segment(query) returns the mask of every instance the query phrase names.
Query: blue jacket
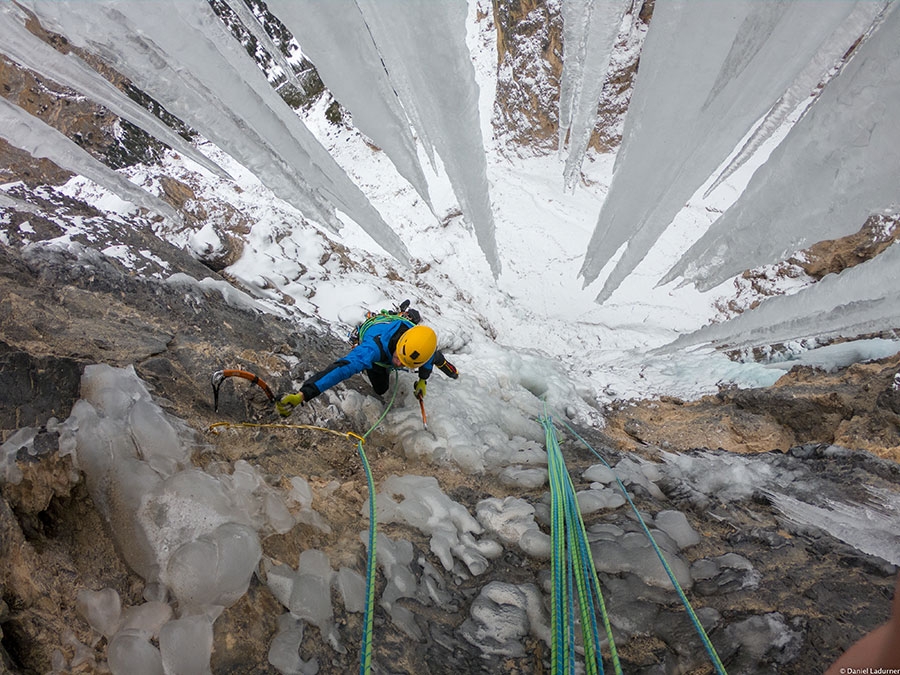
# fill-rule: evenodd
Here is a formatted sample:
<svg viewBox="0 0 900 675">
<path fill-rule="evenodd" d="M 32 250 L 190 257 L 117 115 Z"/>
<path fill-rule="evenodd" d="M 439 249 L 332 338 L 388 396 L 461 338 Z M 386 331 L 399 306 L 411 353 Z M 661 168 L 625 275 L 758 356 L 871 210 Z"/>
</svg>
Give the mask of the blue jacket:
<svg viewBox="0 0 900 675">
<path fill-rule="evenodd" d="M 304 382 L 300 390 L 303 394 L 305 400 L 310 400 L 325 391 L 355 374 L 365 371 L 382 369 L 386 372 L 394 367 L 392 363 L 392 356 L 400 336 L 411 327 L 407 322 L 399 320 L 371 325 L 366 331 L 361 342 L 344 357 L 336 361 L 324 370 L 316 373 Z M 427 379 L 433 370 L 434 354 L 425 364 L 418 368 L 418 374 L 421 379 Z"/>
</svg>

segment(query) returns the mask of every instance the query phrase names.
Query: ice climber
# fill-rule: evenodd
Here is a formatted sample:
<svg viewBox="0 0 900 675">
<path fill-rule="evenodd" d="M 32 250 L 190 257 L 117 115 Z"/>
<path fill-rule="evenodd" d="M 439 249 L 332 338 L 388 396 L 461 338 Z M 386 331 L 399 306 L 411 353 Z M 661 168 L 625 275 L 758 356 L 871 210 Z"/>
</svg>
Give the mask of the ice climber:
<svg viewBox="0 0 900 675">
<path fill-rule="evenodd" d="M 437 337 L 433 329 L 424 325 L 418 325 L 418 313 L 413 309 L 401 316 L 383 312 L 371 317 L 357 329 L 358 343 L 348 354 L 310 377 L 302 385 L 299 392 L 285 395 L 275 404 L 280 416 L 289 416 L 296 406 L 311 400 L 327 390 L 355 374 L 365 371 L 376 394 L 383 394 L 389 389 L 390 370 L 402 368 L 417 371 L 419 378 L 414 385 L 414 395 L 421 400 L 426 392 L 426 382 L 435 366 L 452 379 L 458 378 L 458 371 L 437 348 Z"/>
</svg>

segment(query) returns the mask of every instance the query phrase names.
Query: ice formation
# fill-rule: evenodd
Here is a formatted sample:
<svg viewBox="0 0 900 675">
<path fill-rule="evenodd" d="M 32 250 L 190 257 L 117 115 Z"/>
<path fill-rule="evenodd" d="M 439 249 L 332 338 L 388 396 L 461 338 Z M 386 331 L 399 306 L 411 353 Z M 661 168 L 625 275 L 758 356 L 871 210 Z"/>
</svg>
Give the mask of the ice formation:
<svg viewBox="0 0 900 675">
<path fill-rule="evenodd" d="M 551 547 L 550 537 L 541 530 L 535 518 L 535 507 L 523 499 L 514 497 L 506 497 L 505 499 L 491 498 L 480 501 L 476 507 L 476 517 L 487 532 L 493 534 L 504 544 L 518 546 L 525 554 L 535 558 L 546 559 L 550 557 Z"/>
<path fill-rule="evenodd" d="M 683 205 L 723 161 L 752 127 L 789 88 L 795 79 L 817 56 L 823 43 L 852 15 L 857 3 L 848 2 L 811 5 L 807 2 L 767 3 L 744 0 L 725 4 L 682 2 L 662 3 L 656 8 L 644 45 L 612 182 L 580 271 L 587 282 L 593 281 L 624 244 L 628 245 L 606 279 L 598 299 L 605 300 L 640 262 Z M 806 198 L 795 203 L 807 208 L 842 192 L 809 180 Z M 841 132 L 826 137 L 829 141 L 818 145 L 825 154 L 848 148 L 844 126 Z M 872 61 L 889 70 L 896 62 L 890 49 Z M 896 31 L 886 24 L 877 31 L 882 41 L 895 42 Z M 816 102 L 826 116 L 836 111 L 826 100 Z M 731 252 L 743 261 L 747 245 L 734 247 Z M 766 241 L 769 235 L 748 236 L 755 242 Z M 759 209 L 768 202 L 764 197 L 753 200 Z M 738 272 L 753 265 L 744 264 Z M 796 170 L 792 177 L 804 175 Z"/>
<path fill-rule="evenodd" d="M 756 123 L 757 131 L 733 162 L 742 163 L 811 87 L 825 80 L 824 90 L 738 202 L 665 278 L 683 275 L 707 288 L 735 273 L 816 240 L 857 229 L 866 215 L 886 207 L 898 173 L 896 132 L 883 115 L 897 103 L 897 4 L 880 0 L 822 4 L 737 2 L 707 6 L 678 0 L 656 7 L 644 49 L 613 179 L 580 271 L 589 283 L 611 265 L 598 298 L 604 301 L 639 263 L 687 200 L 723 163 Z M 342 225 L 336 209 L 356 221 L 382 247 L 400 260 L 408 260 L 407 247 L 282 99 L 208 5 L 200 0 L 170 3 L 165 11 L 145 13 L 140 2 L 96 2 L 87 13 L 77 1 L 23 0 L 23 6 L 74 45 L 102 58 L 187 124 L 250 170 L 271 190 L 323 226 L 337 229 Z M 465 0 L 435 4 L 420 0 L 396 6 L 364 0 L 354 3 L 307 3 L 301 22 L 295 3 L 273 3 L 270 8 L 305 41 L 327 84 L 354 115 L 355 123 L 388 153 L 400 172 L 427 200 L 428 182 L 419 165 L 418 150 L 441 164 L 495 276 L 500 272 L 478 109 L 478 90 L 466 45 Z M 560 136 L 569 136 L 568 183 L 581 163 L 611 45 L 627 3 L 563 2 L 565 58 L 560 97 Z M 219 167 L 141 112 L 74 56 L 55 55 L 22 28 L 22 11 L 9 2 L 1 8 L 4 54 L 78 89 L 221 175 Z M 2 114 L 18 130 L 11 141 L 92 179 L 128 200 L 174 217 L 168 205 L 100 166 L 47 126 L 6 102 Z M 242 3 L 226 3 L 267 48 L 288 78 L 293 69 Z M 840 73 L 829 80 L 831 67 L 861 34 L 867 35 Z M 878 302 L 867 322 L 883 328 L 890 320 Z M 355 35 L 335 54 L 328 34 Z M 787 204 L 799 189 L 804 198 Z"/>
<path fill-rule="evenodd" d="M 660 350 L 669 352 L 689 346 L 707 343 L 737 347 L 774 344 L 809 337 L 824 339 L 844 335 L 860 335 L 878 333 L 886 327 L 897 325 L 900 320 L 900 293 L 896 282 L 900 280 L 900 244 L 894 244 L 878 256 L 854 267 L 844 270 L 839 275 L 828 275 L 816 284 L 793 295 L 770 298 L 754 310 L 721 324 L 712 324 L 677 339 Z M 873 348 L 871 358 L 880 358 L 884 355 Z M 855 348 L 864 350 L 875 346 L 862 344 Z"/>
<path fill-rule="evenodd" d="M 131 367 L 118 369 L 103 365 L 87 366 L 82 379 L 82 397 L 74 406 L 70 418 L 60 426 L 76 438 L 75 465 L 83 472 L 94 503 L 111 527 L 114 541 L 128 564 L 151 586 L 161 582 L 177 603 L 178 618 L 168 619 L 169 604 L 153 599 L 140 608 L 122 609 L 117 593 L 111 589 L 79 594 L 78 608 L 94 629 L 110 638 L 110 668 L 114 674 L 136 672 L 129 669 L 133 663 L 163 664 L 168 672 L 204 672 L 197 664 L 208 664 L 212 641 L 211 618 L 244 595 L 261 556 L 259 532 L 286 530 L 294 524 L 286 510 L 277 506 L 280 496 L 264 482 L 249 464 L 238 462 L 233 473 L 219 477 L 192 468 L 190 458 L 196 441 L 184 425 L 168 416 L 155 403 Z M 148 664 L 146 672 L 163 672 Z M 159 649 L 149 641 L 158 635 Z"/>
<path fill-rule="evenodd" d="M 461 627 L 462 636 L 486 654 L 493 654 L 511 657 L 524 656 L 523 638 L 530 635 L 548 640 L 550 632 L 539 589 L 533 584 L 516 585 L 493 580 L 483 588 L 471 606 L 470 615 Z"/>
<path fill-rule="evenodd" d="M 181 222 L 181 216 L 164 201 L 140 188 L 96 159 L 67 137 L 37 117 L 30 115 L 21 108 L 0 97 L 0 136 L 13 146 L 24 150 L 37 158 L 48 158 L 62 168 L 83 176 L 108 189 L 125 201 L 163 215 L 177 223 Z"/>
<path fill-rule="evenodd" d="M 578 0 L 562 3 L 564 59 L 560 84 L 559 107 L 559 148 L 563 149 L 567 138 L 569 148 L 564 171 L 564 182 L 570 189 L 574 187 L 595 125 L 598 105 L 606 77 L 613 47 L 619 34 L 624 14 L 631 4 L 631 0 L 602 1 Z"/>
<path fill-rule="evenodd" d="M 325 3 L 314 0 L 277 0 L 267 4 L 302 45 L 304 53 L 315 65 L 318 73 L 335 97 L 352 112 L 354 125 L 387 153 L 401 174 L 430 205 L 428 185 L 416 152 L 416 141 L 411 131 L 409 121 L 400 102 L 358 5 L 354 0 L 335 0 Z"/>
<path fill-rule="evenodd" d="M 190 466 L 190 435 L 157 407 L 132 371 L 93 365 L 85 373 L 84 398 L 61 427 L 61 449 L 74 437 L 77 464 L 125 559 L 178 608 L 156 597 L 137 608 L 122 608 L 118 598 L 106 591 L 79 596 L 79 610 L 94 629 L 110 638 L 110 670 L 133 673 L 136 661 L 149 673 L 202 670 L 211 649 L 211 617 L 242 595 L 260 559 L 259 532 L 289 530 L 293 518 L 278 494 L 246 463 L 236 462 L 233 474 L 202 474 Z M 87 17 L 78 3 L 24 1 L 42 17 L 85 48 L 97 50 L 195 127 L 258 173 L 273 190 L 336 227 L 335 201 L 370 226 L 385 247 L 402 257 L 404 252 L 316 145 L 306 144 L 307 133 L 271 92 L 203 3 L 171 3 L 166 22 L 140 15 L 137 3 L 96 3 L 97 13 Z M 460 30 L 464 2 L 445 3 L 439 13 L 426 1 L 407 4 L 401 17 L 372 1 L 358 3 L 420 143 L 442 158 L 496 274 L 498 270 L 480 138 L 475 136 L 475 92 Z M 397 413 L 397 430 L 417 439 L 407 446 L 432 461 L 451 459 L 469 471 L 500 470 L 513 486 L 538 489 L 545 479 L 533 421 L 540 397 L 572 401 L 572 387 L 542 358 L 500 357 L 459 383 L 461 394 L 433 423 L 443 440 L 423 440 L 417 411 Z M 483 573 L 502 549 L 493 536 L 537 559 L 551 554 L 542 505 L 515 499 L 483 501 L 474 517 L 441 491 L 436 481 L 418 476 L 392 476 L 379 487 L 379 522 L 404 522 L 429 536 L 433 554 L 458 579 Z M 840 29 L 833 10 L 810 13 L 817 29 L 797 32 L 793 6 L 744 3 L 729 31 L 711 33 L 704 91 L 693 93 L 698 114 L 729 116 L 730 106 L 751 109 L 753 118 L 818 51 L 808 40 Z M 696 505 L 746 498 L 767 489 L 788 519 L 803 524 L 812 519 L 857 546 L 875 545 L 857 536 L 867 508 L 815 503 L 809 494 L 786 498 L 784 491 L 804 487 L 790 472 L 776 471 L 766 460 L 701 454 L 665 457 L 663 466 L 625 458 L 614 467 L 617 475 L 630 488 L 664 500 L 659 480 L 676 481 Z M 267 586 L 287 609 L 269 653 L 270 662 L 285 672 L 314 673 L 319 666 L 299 655 L 304 620 L 315 623 L 338 650 L 330 591 L 336 585 L 348 611 L 361 611 L 364 580 L 352 569 L 333 570 L 325 553 L 310 548 L 299 555 L 297 568 L 265 561 Z M 805 294 L 810 313 L 798 317 L 789 298 L 771 302 L 771 313 L 746 314 L 735 330 L 764 331 L 774 326 L 785 336 L 828 316 L 830 330 L 871 327 L 900 316 L 895 285 L 898 246 Z M 464 629 L 466 637 L 489 653 L 515 655 L 527 633 L 547 639 L 536 587 L 494 583 L 483 587 Z M 380 602 L 393 621 L 413 638 L 422 634 L 403 597 L 444 606 L 443 576 L 407 541 L 381 535 L 377 542 L 378 560 L 387 580 Z M 755 583 L 752 565 L 738 556 L 724 556 L 688 566 L 680 551 L 697 543 L 697 534 L 682 514 L 663 510 L 648 521 L 682 584 L 704 589 Z M 632 573 L 658 589 L 669 584 L 641 533 L 604 523 L 589 528 L 593 552 L 614 585 L 634 596 Z M 675 2 L 658 6 L 658 45 L 649 50 L 641 69 L 662 88 L 665 70 L 653 61 L 671 39 L 694 51 L 702 22 L 692 23 L 693 4 Z M 840 76 L 880 82 L 892 96 L 893 70 L 884 81 L 871 78 L 868 69 L 895 68 L 884 54 L 896 56 L 882 26 Z M 735 78 L 772 75 L 754 62 L 766 40 L 779 38 L 799 53 L 773 90 Z M 780 616 L 771 615 L 729 628 L 740 643 L 764 650 L 756 636 L 761 628 L 768 643 L 789 652 L 797 641 Z M 598 464 L 582 476 L 594 485 L 579 498 L 609 507 L 621 503 L 611 470 Z M 5 480 L 16 481 L 15 454 L 30 448 L 37 431 L 24 428 L 4 443 L 1 454 Z M 301 506 L 297 518 L 328 532 L 328 523 L 312 510 L 309 484 L 295 476 L 289 498 Z M 622 152 L 617 180 L 623 183 L 636 154 L 648 162 L 630 141 Z M 169 281 L 195 293 L 226 288 L 175 275 Z M 693 146 L 683 147 L 676 158 L 706 166 L 714 161 Z M 625 227 L 612 237 L 635 244 L 631 259 L 649 240 Z M 364 414 L 373 401 L 349 393 L 342 401 L 350 412 Z M 222 83 L 217 69 L 234 67 L 242 76 L 242 86 Z M 35 140 L 47 131 L 29 118 L 20 137 Z M 717 147 L 736 133 L 730 126 L 705 139 Z M 257 302 L 232 290 L 231 303 L 260 308 Z M 171 56 L 171 45 L 194 45 L 182 61 Z M 896 561 L 894 539 L 874 553 Z M 651 96 L 645 92 L 636 109 L 650 115 Z M 336 90 L 357 74 L 333 74 Z M 882 531 L 897 509 L 883 507 Z M 873 110 L 892 101 L 873 93 Z M 678 178 L 681 190 L 696 182 L 693 175 Z M 816 106 L 826 117 L 830 99 L 823 97 Z M 390 122 L 377 119 L 372 128 L 385 133 Z M 682 140 L 670 124 L 656 130 Z M 887 506 L 894 504 L 895 495 L 875 495 Z M 782 65 L 783 50 L 765 57 Z M 883 25 L 896 30 L 896 10 Z M 575 75 L 565 86 L 583 91 Z M 672 192 L 664 204 L 684 201 Z M 437 91 L 448 77 L 456 86 Z M 585 59 L 599 56 L 586 45 Z M 833 133 L 830 150 L 843 140 Z M 863 126 L 880 120 L 862 116 Z M 672 87 L 685 84 L 673 74 Z"/>
<path fill-rule="evenodd" d="M 846 54 L 854 47 L 854 43 L 871 28 L 873 23 L 886 6 L 887 2 L 858 2 L 845 21 L 829 37 L 825 38 L 815 56 L 797 76 L 789 88 L 769 111 L 762 122 L 758 124 L 748 139 L 704 193 L 705 198 L 750 159 L 753 155 L 787 120 L 790 114 L 803 104 L 804 99 L 810 99 L 817 86 L 824 85 Z"/>
<path fill-rule="evenodd" d="M 455 567 L 455 558 L 464 563 L 471 575 L 479 575 L 488 568 L 488 560 L 502 554 L 502 548 L 495 542 L 489 539 L 476 540 L 475 536 L 483 533 L 482 525 L 460 504 L 451 500 L 441 490 L 436 479 L 426 476 L 399 476 L 393 475 L 384 480 L 376 497 L 378 523 L 404 522 L 431 536 L 431 550 L 438 557 L 445 569 L 461 571 Z M 363 513 L 367 513 L 368 501 L 363 507 Z M 394 497 L 401 497 L 399 502 Z"/>
<path fill-rule="evenodd" d="M 141 106 L 134 102 L 73 53 L 64 55 L 26 29 L 21 19 L 13 15 L 18 11 L 15 5 L 10 4 L 4 7 L 7 11 L 0 12 L 0 36 L 2 36 L 3 52 L 20 64 L 52 80 L 64 82 L 95 101 L 102 104 L 113 113 L 131 122 L 220 177 L 231 178 L 228 173 Z"/>
<path fill-rule="evenodd" d="M 896 185 L 900 177 L 900 132 L 891 113 L 900 103 L 900 43 L 895 39 L 900 29 L 900 14 L 893 3 L 883 22 L 861 46 L 841 72 L 830 81 L 806 115 L 797 123 L 754 176 L 736 203 L 692 246 L 665 279 L 683 275 L 705 290 L 748 268 L 785 259 L 790 254 L 819 241 L 841 237 L 859 231 L 869 216 L 896 205 Z"/>
<path fill-rule="evenodd" d="M 197 0 L 173 1 L 157 7 L 157 11 L 147 12 L 142 2 L 98 2 L 91 5 L 91 12 L 83 12 L 80 3 L 34 0 L 25 4 L 48 28 L 64 35 L 74 44 L 100 56 L 131 79 L 133 83 L 255 173 L 273 192 L 327 227 L 341 228 L 333 207 L 344 210 L 387 251 L 403 262 L 409 258 L 405 245 L 343 171 L 276 92 L 239 43 L 233 39 L 207 3 Z"/>
<path fill-rule="evenodd" d="M 431 145 L 440 157 L 465 217 L 473 227 L 479 244 L 495 277 L 500 273 L 501 265 L 496 245 L 484 147 L 479 118 L 478 93 L 474 70 L 466 43 L 466 19 L 468 8 L 466 0 L 447 0 L 438 4 L 427 0 L 408 0 L 402 3 L 385 3 L 378 0 L 357 0 L 359 6 L 396 91 L 422 142 Z"/>
</svg>

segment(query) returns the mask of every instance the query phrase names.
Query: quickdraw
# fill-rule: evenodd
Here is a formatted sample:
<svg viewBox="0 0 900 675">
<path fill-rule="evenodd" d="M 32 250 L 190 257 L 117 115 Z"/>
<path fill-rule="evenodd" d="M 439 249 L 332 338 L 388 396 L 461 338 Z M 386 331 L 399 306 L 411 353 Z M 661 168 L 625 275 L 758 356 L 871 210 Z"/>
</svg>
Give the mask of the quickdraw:
<svg viewBox="0 0 900 675">
<path fill-rule="evenodd" d="M 235 369 L 225 369 L 214 372 L 211 379 L 212 383 L 214 398 L 214 411 L 218 411 L 219 390 L 225 379 L 231 377 L 237 377 L 245 379 L 258 386 L 265 392 L 270 402 L 274 403 L 276 397 L 266 383 L 257 375 L 246 371 Z"/>
</svg>

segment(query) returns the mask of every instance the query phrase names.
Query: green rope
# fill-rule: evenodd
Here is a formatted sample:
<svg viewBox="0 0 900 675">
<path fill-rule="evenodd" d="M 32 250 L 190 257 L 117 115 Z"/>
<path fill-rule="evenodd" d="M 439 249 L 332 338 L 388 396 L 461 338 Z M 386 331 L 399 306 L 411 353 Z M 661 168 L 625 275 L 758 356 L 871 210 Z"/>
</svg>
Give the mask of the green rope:
<svg viewBox="0 0 900 675">
<path fill-rule="evenodd" d="M 579 440 L 612 472 L 619 487 L 637 518 L 640 525 L 651 544 L 674 588 L 679 598 L 686 610 L 700 639 L 704 646 L 716 671 L 720 675 L 728 675 L 713 645 L 670 567 L 663 554 L 621 480 L 606 460 L 592 447 L 567 423 L 563 422 L 567 429 Z"/>
<path fill-rule="evenodd" d="M 602 675 L 603 668 L 596 614 L 599 607 L 610 649 L 612 664 L 617 675 L 621 674 L 621 667 L 599 582 L 587 540 L 586 532 L 577 502 L 571 478 L 567 471 L 553 422 L 546 412 L 540 421 L 545 431 L 551 498 L 551 572 L 553 591 L 551 598 L 551 668 L 553 675 L 569 675 L 575 672 L 574 626 L 576 599 L 585 661 L 585 670 L 588 675 Z"/>
<path fill-rule="evenodd" d="M 551 644 L 552 674 L 566 672 L 566 657 L 563 638 L 566 609 L 566 596 L 564 592 L 563 572 L 560 566 L 564 556 L 562 540 L 565 524 L 560 497 L 562 487 L 559 481 L 555 455 L 551 451 L 553 440 L 550 425 L 544 425 L 546 446 L 548 450 L 548 463 L 551 500 L 551 544 L 552 548 L 551 567 L 551 577 L 553 581 L 553 592 L 551 596 Z"/>
<path fill-rule="evenodd" d="M 360 675 L 369 675 L 371 668 L 376 568 L 376 501 L 374 481 L 369 463 L 363 447 L 364 440 L 382 423 L 395 400 L 399 385 L 399 375 L 395 379 L 394 391 L 388 404 L 379 418 L 359 440 L 357 448 L 366 476 L 369 495 L 369 517 L 366 589 L 366 604 L 363 620 L 363 633 L 361 642 L 360 663 Z"/>
</svg>

